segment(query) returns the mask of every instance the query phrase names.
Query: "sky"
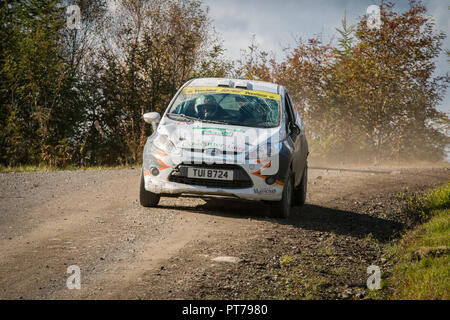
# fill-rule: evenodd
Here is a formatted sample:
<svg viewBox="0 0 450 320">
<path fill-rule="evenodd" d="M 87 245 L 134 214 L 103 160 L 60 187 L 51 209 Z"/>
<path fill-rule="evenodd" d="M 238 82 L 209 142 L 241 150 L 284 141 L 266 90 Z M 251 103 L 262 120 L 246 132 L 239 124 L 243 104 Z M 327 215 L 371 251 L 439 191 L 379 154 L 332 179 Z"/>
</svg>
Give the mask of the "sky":
<svg viewBox="0 0 450 320">
<path fill-rule="evenodd" d="M 378 5 L 381 1 L 373 0 L 272 0 L 203 0 L 204 4 L 209 7 L 209 15 L 216 30 L 222 37 L 227 56 L 233 59 L 240 59 L 241 49 L 246 49 L 251 42 L 253 36 L 262 50 L 272 52 L 279 61 L 283 58 L 283 47 L 293 46 L 298 38 L 308 39 L 322 33 L 323 41 L 328 42 L 336 33 L 336 28 L 341 28 L 341 22 L 345 12 L 348 24 L 354 24 L 358 21 L 358 17 L 363 16 L 370 5 Z M 450 0 L 426 0 L 422 2 L 426 5 L 429 14 L 435 21 L 437 30 L 446 32 L 449 36 L 443 41 L 443 47 L 450 49 L 450 24 L 449 20 L 450 10 Z M 436 74 L 444 74 L 449 71 L 449 65 L 443 53 L 437 62 Z M 450 95 L 449 91 L 438 109 L 450 114 Z M 396 10 L 405 12 L 409 7 L 409 0 L 394 1 Z"/>
</svg>

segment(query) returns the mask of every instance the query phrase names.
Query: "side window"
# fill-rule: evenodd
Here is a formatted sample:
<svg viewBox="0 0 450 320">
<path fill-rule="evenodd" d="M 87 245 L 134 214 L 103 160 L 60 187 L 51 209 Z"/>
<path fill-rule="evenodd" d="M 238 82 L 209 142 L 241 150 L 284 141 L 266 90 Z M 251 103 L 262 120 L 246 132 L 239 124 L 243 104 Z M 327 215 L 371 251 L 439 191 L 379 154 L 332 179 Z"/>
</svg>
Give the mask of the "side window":
<svg viewBox="0 0 450 320">
<path fill-rule="evenodd" d="M 289 123 L 295 123 L 295 119 L 294 114 L 290 100 L 289 96 L 286 91 L 285 98 L 285 105 L 287 117 L 287 127 L 289 130 Z"/>
<path fill-rule="evenodd" d="M 304 127 L 303 126 L 303 121 L 298 111 L 290 99 L 289 95 L 288 97 L 289 103 L 291 107 L 293 118 L 294 119 L 293 122 L 299 127 L 300 131 L 301 132 L 302 132 Z"/>
</svg>

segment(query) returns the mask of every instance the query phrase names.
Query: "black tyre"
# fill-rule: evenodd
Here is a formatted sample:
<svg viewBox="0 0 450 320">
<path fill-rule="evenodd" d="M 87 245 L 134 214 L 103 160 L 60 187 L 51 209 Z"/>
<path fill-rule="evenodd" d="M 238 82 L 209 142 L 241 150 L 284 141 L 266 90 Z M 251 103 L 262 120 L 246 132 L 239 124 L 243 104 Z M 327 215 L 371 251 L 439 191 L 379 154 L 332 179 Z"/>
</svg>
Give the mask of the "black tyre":
<svg viewBox="0 0 450 320">
<path fill-rule="evenodd" d="M 294 180 L 291 171 L 289 171 L 289 174 L 283 189 L 282 198 L 280 201 L 272 202 L 270 204 L 270 212 L 272 217 L 279 218 L 283 218 L 288 219 L 292 211 L 294 187 Z"/>
<path fill-rule="evenodd" d="M 145 183 L 143 174 L 141 172 L 140 191 L 140 204 L 145 207 L 154 207 L 158 204 L 160 199 L 160 195 L 150 192 L 145 189 Z"/>
<path fill-rule="evenodd" d="M 296 206 L 300 206 L 300 207 L 304 205 L 306 200 L 307 188 L 308 175 L 307 170 L 308 172 L 308 167 L 306 163 L 304 170 L 303 171 L 302 179 L 298 187 L 295 188 L 294 195 L 294 205 Z"/>
</svg>

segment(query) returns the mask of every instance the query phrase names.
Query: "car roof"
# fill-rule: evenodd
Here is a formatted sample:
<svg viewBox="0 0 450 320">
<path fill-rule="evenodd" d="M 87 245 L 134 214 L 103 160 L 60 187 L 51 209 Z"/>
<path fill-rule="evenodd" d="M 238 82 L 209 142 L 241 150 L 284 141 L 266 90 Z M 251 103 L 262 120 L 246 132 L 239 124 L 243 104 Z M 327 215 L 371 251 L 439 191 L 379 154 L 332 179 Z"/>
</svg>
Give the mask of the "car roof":
<svg viewBox="0 0 450 320">
<path fill-rule="evenodd" d="M 244 87 L 250 90 L 263 91 L 278 94 L 280 89 L 278 84 L 273 83 L 264 81 L 250 80 L 243 79 L 225 78 L 198 78 L 193 80 L 187 84 L 188 87 L 193 86 L 199 86 L 214 87 L 221 86 L 235 88 L 235 87 L 244 88 Z"/>
</svg>

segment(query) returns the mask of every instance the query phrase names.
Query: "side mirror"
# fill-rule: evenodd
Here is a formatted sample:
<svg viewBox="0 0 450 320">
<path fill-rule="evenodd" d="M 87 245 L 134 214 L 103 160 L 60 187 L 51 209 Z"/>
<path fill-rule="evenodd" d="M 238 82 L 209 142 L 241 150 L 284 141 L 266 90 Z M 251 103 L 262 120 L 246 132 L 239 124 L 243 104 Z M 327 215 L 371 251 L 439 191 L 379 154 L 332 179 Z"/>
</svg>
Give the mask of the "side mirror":
<svg viewBox="0 0 450 320">
<path fill-rule="evenodd" d="M 301 130 L 298 125 L 297 125 L 293 123 L 291 123 L 290 126 L 290 131 L 292 135 L 297 136 L 301 134 Z"/>
<path fill-rule="evenodd" d="M 161 118 L 159 113 L 155 112 L 148 112 L 150 113 L 145 113 L 143 116 L 145 122 L 150 124 L 152 125 L 153 131 L 156 131 L 157 126 L 159 123 Z"/>
</svg>

